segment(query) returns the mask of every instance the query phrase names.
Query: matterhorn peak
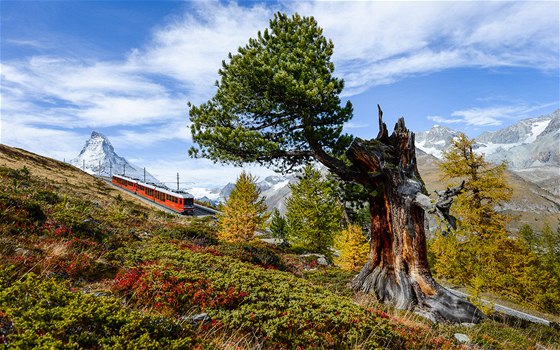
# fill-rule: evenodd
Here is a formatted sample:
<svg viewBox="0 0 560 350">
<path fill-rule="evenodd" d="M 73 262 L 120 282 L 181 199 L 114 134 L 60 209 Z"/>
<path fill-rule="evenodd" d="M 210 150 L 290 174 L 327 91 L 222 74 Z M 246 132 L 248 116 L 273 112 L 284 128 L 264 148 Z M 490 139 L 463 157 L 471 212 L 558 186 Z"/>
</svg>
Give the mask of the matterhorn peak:
<svg viewBox="0 0 560 350">
<path fill-rule="evenodd" d="M 95 131 L 92 131 L 90 139 L 99 138 L 101 138 L 107 142 L 109 142 L 108 138 L 103 134 L 99 132 Z"/>
<path fill-rule="evenodd" d="M 71 164 L 93 175 L 104 176 L 110 177 L 114 174 L 119 174 L 138 179 L 145 182 L 160 184 L 160 181 L 140 167 L 130 163 L 124 158 L 120 156 L 115 152 L 114 148 L 108 138 L 103 134 L 93 130 L 90 137 L 86 142 L 79 155 L 70 161 Z"/>
</svg>

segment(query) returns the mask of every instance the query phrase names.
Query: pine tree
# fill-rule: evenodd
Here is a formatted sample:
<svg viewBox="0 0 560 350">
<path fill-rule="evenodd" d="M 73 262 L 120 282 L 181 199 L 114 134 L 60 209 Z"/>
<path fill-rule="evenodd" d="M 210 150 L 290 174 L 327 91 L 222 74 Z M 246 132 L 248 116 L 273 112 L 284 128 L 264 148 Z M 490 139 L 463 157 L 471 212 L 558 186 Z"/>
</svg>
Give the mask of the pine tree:
<svg viewBox="0 0 560 350">
<path fill-rule="evenodd" d="M 482 318 L 480 311 L 471 304 L 455 296 L 437 284 L 430 274 L 426 252 L 426 238 L 423 224 L 425 211 L 441 211 L 430 202 L 416 165 L 414 133 L 406 128 L 404 118 L 399 118 L 391 135 L 383 121 L 381 109 L 378 105 L 379 134 L 371 140 L 365 140 L 343 133 L 343 125 L 352 118 L 353 110 L 350 102 L 342 103 L 340 97 L 345 83 L 334 76 L 334 65 L 331 59 L 334 48 L 333 42 L 324 36 L 321 28 L 313 17 L 277 13 L 266 28 L 224 60 L 218 72 L 219 78 L 215 95 L 208 101 L 197 106 L 189 103 L 193 146 L 189 151 L 190 156 L 207 158 L 219 162 L 239 165 L 253 163 L 270 166 L 287 173 L 314 160 L 320 162 L 343 181 L 363 185 L 371 216 L 371 229 L 370 260 L 352 282 L 353 290 L 375 294 L 381 302 L 390 303 L 400 308 L 412 309 L 418 307 L 435 319 L 457 322 L 479 322 Z M 315 229 L 316 233 L 291 230 L 292 237 L 304 245 L 313 244 L 309 248 L 322 249 L 332 243 L 331 230 Z M 303 219 L 294 221 L 305 227 L 321 226 Z M 332 201 L 331 208 L 337 205 Z M 331 222 L 339 219 L 329 218 Z"/>
<path fill-rule="evenodd" d="M 219 225 L 218 236 L 221 239 L 227 241 L 249 241 L 253 239 L 255 230 L 262 227 L 267 218 L 265 199 L 260 197 L 260 191 L 256 185 L 256 178 L 249 174 L 243 171 L 237 180 L 235 185 L 231 193 L 224 206 L 222 214 L 218 218 Z"/>
<path fill-rule="evenodd" d="M 310 252 L 321 253 L 330 255 L 330 249 L 333 245 L 334 238 L 343 228 L 343 210 L 327 181 L 322 178 L 321 173 L 310 165 L 306 165 L 303 170 L 298 183 L 290 185 L 292 194 L 286 203 L 286 217 L 288 225 L 287 236 L 288 240 L 294 247 L 298 247 Z"/>
<path fill-rule="evenodd" d="M 335 249 L 339 251 L 339 257 L 335 259 L 335 263 L 343 270 L 354 271 L 360 270 L 368 260 L 369 252 L 369 244 L 364 235 L 360 226 L 361 225 L 351 224 L 339 234 L 335 240 Z"/>
<path fill-rule="evenodd" d="M 270 224 L 269 229 L 271 230 L 273 237 L 283 240 L 286 238 L 287 224 L 287 220 L 283 217 L 278 209 L 275 209 L 272 215 L 271 223 Z"/>
</svg>

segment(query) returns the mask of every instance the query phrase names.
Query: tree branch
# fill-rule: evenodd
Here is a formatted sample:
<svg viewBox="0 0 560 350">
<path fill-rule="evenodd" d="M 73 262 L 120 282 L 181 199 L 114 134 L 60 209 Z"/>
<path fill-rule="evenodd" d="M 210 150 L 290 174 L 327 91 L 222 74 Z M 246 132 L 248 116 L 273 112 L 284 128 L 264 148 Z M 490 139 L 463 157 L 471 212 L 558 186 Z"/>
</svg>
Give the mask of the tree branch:
<svg viewBox="0 0 560 350">
<path fill-rule="evenodd" d="M 438 196 L 437 202 L 433 203 L 429 197 L 421 193 L 417 193 L 413 203 L 422 208 L 427 212 L 438 216 L 446 226 L 446 230 L 442 230 L 443 235 L 447 235 L 452 229 L 456 229 L 456 220 L 450 213 L 450 208 L 455 197 L 463 191 L 465 181 L 462 181 L 458 186 L 452 187 L 445 190 L 434 191 Z"/>
</svg>

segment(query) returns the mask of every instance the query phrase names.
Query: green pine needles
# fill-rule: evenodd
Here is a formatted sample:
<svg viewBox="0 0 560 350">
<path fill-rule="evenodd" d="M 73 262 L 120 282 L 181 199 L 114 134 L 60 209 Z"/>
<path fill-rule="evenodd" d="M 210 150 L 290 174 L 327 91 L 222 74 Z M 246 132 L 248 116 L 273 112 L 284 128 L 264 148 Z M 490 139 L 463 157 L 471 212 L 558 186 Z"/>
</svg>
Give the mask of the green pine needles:
<svg viewBox="0 0 560 350">
<path fill-rule="evenodd" d="M 197 107 L 189 103 L 192 137 L 197 146 L 190 148 L 190 156 L 207 158 L 217 161 L 239 165 L 246 163 L 271 164 L 279 171 L 291 170 L 295 166 L 308 162 L 319 150 L 334 155 L 340 154 L 349 146 L 352 137 L 342 134 L 342 125 L 352 118 L 352 107 L 349 101 L 343 108 L 339 97 L 344 85 L 342 80 L 333 77 L 334 64 L 330 61 L 334 45 L 322 35 L 322 30 L 313 17 L 289 16 L 278 12 L 270 22 L 270 28 L 258 33 L 257 38 L 251 38 L 246 46 L 239 48 L 236 54 L 229 54 L 228 61 L 223 61 L 215 97 Z"/>
<path fill-rule="evenodd" d="M 326 254 L 330 256 L 335 236 L 339 234 L 344 227 L 343 210 L 332 188 L 318 170 L 314 169 L 311 165 L 307 165 L 303 170 L 298 183 L 291 185 L 292 195 L 286 202 L 287 211 L 286 216 L 288 226 L 287 235 L 288 239 L 293 246 L 310 252 Z"/>
</svg>

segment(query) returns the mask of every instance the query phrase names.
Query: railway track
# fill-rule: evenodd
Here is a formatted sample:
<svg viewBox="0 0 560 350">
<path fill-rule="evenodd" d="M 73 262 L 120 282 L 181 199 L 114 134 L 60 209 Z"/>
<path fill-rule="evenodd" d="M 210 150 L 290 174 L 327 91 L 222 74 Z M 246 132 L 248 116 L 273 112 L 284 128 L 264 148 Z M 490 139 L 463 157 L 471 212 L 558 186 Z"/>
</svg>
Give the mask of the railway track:
<svg viewBox="0 0 560 350">
<path fill-rule="evenodd" d="M 194 210 L 193 215 L 196 216 L 217 216 L 215 215 L 222 213 L 218 211 L 207 207 L 205 207 L 195 203 L 194 206 Z"/>
</svg>

